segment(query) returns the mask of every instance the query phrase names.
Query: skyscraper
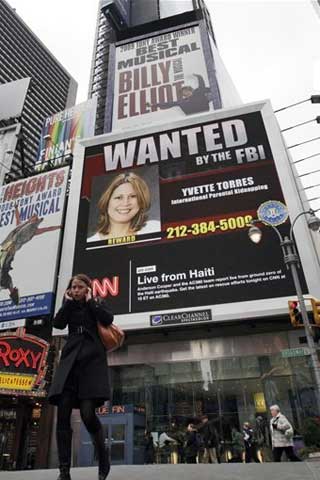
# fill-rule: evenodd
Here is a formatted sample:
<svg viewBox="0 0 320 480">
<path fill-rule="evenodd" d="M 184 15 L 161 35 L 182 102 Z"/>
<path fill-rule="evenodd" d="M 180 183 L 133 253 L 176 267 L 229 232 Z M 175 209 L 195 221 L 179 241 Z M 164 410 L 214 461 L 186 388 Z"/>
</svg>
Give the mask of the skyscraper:
<svg viewBox="0 0 320 480">
<path fill-rule="evenodd" d="M 104 133 L 105 121 L 105 109 L 108 81 L 109 48 L 111 43 L 120 40 L 124 40 L 144 34 L 201 20 L 206 22 L 207 31 L 215 49 L 216 49 L 214 34 L 210 16 L 205 4 L 204 0 L 183 0 L 178 2 L 171 0 L 100 0 L 99 6 L 91 72 L 89 90 L 89 97 L 98 96 L 97 122 L 96 127 L 96 134 Z M 220 76 L 226 78 L 229 86 L 231 81 L 227 76 L 223 64 L 219 61 L 221 68 Z"/>
<path fill-rule="evenodd" d="M 0 0 L 0 84 L 2 84 L 27 77 L 31 77 L 31 84 L 26 99 L 21 118 L 24 149 L 24 159 L 26 168 L 30 170 L 36 159 L 42 125 L 45 118 L 70 106 L 74 105 L 76 97 L 77 83 L 19 16 L 13 8 L 4 0 Z M 21 153 L 17 152 L 13 161 L 11 173 L 11 179 L 21 175 Z"/>
</svg>

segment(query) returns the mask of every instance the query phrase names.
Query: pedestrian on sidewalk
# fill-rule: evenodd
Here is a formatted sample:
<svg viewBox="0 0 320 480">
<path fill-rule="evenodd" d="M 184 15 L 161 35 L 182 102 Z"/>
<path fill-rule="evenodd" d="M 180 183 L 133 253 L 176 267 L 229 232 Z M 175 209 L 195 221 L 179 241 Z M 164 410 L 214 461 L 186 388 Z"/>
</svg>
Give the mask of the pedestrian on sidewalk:
<svg viewBox="0 0 320 480">
<path fill-rule="evenodd" d="M 232 438 L 232 458 L 231 462 L 233 463 L 237 463 L 238 462 L 243 463 L 244 445 L 244 440 L 243 433 L 239 432 L 237 428 L 233 427 L 231 432 Z"/>
<path fill-rule="evenodd" d="M 109 456 L 105 446 L 105 436 L 100 422 L 94 409 L 103 405 L 105 401 L 110 399 L 109 375 L 105 348 L 99 336 L 97 326 L 98 322 L 105 326 L 110 325 L 113 321 L 113 316 L 108 309 L 104 301 L 97 301 L 92 297 L 91 280 L 84 274 L 78 274 L 71 279 L 65 292 L 63 304 L 53 321 L 53 327 L 64 330 L 68 325 L 69 332 L 49 394 L 49 402 L 58 406 L 56 433 L 60 472 L 59 480 L 71 480 L 70 476 L 72 441 L 71 416 L 73 408 L 80 409 L 81 418 L 91 436 L 99 462 L 98 479 L 105 480 L 110 470 Z"/>
<path fill-rule="evenodd" d="M 213 421 L 209 421 L 209 417 L 206 415 L 201 418 L 202 423 L 198 429 L 202 439 L 202 443 L 204 448 L 204 452 L 202 458 L 202 463 L 218 463 L 218 458 L 219 442 L 218 433 L 214 425 Z"/>
<path fill-rule="evenodd" d="M 189 424 L 187 428 L 186 440 L 185 445 L 185 453 L 186 463 L 191 464 L 196 464 L 197 462 L 197 458 L 200 448 L 199 435 L 194 425 L 193 424 Z"/>
<path fill-rule="evenodd" d="M 260 463 L 260 461 L 257 454 L 257 448 L 255 436 L 255 433 L 249 422 L 245 422 L 243 425 L 243 434 L 245 450 L 245 462 L 250 464 L 253 459 L 256 463 Z"/>
<path fill-rule="evenodd" d="M 281 458 L 284 451 L 285 452 L 289 460 L 295 462 L 299 462 L 301 461 L 294 452 L 293 447 L 293 428 L 288 419 L 280 412 L 280 408 L 277 404 L 270 407 L 270 412 L 272 417 L 270 422 L 270 426 L 272 441 L 272 446 L 273 458 L 274 462 L 281 462 Z"/>
<path fill-rule="evenodd" d="M 148 465 L 150 464 L 154 464 L 155 462 L 155 449 L 153 437 L 150 431 L 146 430 L 144 436 L 143 444 L 144 446 L 144 464 Z"/>
</svg>

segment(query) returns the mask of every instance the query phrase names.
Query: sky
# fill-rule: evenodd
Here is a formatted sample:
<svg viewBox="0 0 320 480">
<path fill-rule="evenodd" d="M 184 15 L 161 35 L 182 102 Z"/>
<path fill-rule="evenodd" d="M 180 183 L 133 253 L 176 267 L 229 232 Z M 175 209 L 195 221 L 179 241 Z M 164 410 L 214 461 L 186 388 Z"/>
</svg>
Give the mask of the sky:
<svg viewBox="0 0 320 480">
<path fill-rule="evenodd" d="M 314 93 L 320 93 L 320 9 L 318 13 L 311 0 L 206 0 L 211 15 L 218 47 L 223 60 L 244 103 L 269 98 L 275 110 L 307 98 Z M 7 0 L 10 4 L 75 79 L 79 85 L 77 102 L 84 101 L 87 96 L 98 4 L 98 0 L 55 0 L 54 4 L 46 0 Z M 277 114 L 281 128 L 316 118 L 320 113 L 320 106 L 307 103 Z M 316 137 L 320 135 L 320 124 L 314 122 L 302 127 L 298 127 L 284 134 L 288 146 Z M 290 150 L 294 161 L 320 152 L 320 140 Z M 319 158 L 297 163 L 299 174 L 304 174 L 317 169 Z M 320 173 L 303 177 L 304 187 L 320 184 Z M 320 188 L 307 190 L 309 198 L 320 197 Z M 320 199 L 312 203 L 313 208 L 320 208 Z"/>
</svg>

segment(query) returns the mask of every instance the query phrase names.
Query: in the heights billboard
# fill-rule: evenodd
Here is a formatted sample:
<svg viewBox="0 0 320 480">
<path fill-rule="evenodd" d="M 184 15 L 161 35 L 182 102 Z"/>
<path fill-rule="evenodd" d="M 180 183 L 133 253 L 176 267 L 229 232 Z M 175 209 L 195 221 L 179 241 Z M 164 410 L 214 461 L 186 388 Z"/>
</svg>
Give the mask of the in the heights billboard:
<svg viewBox="0 0 320 480">
<path fill-rule="evenodd" d="M 0 191 L 0 322 L 33 316 L 43 315 L 51 313 L 56 278 L 57 258 L 60 240 L 69 168 L 62 168 L 11 183 L 2 187 Z"/>
</svg>

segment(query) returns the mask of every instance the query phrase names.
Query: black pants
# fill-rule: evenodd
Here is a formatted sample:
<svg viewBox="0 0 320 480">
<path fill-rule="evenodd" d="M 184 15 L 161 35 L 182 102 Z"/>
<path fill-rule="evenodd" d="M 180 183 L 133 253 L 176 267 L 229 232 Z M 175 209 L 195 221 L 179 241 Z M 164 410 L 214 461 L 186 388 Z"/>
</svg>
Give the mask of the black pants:
<svg viewBox="0 0 320 480">
<path fill-rule="evenodd" d="M 274 462 L 281 462 L 281 458 L 284 451 L 285 452 L 289 460 L 293 462 L 300 462 L 301 460 L 295 454 L 292 446 L 287 446 L 289 447 L 274 447 L 273 450 L 273 458 Z"/>
<path fill-rule="evenodd" d="M 197 462 L 197 456 L 187 456 L 186 459 L 186 463 L 189 464 L 196 464 Z"/>
<path fill-rule="evenodd" d="M 71 417 L 74 401 L 74 393 L 67 391 L 61 395 L 58 406 L 57 425 L 57 439 L 58 453 L 60 465 L 71 465 L 71 444 L 72 438 L 71 421 Z M 101 428 L 101 424 L 95 412 L 96 406 L 94 401 L 89 399 L 80 401 L 80 412 L 81 418 L 89 433 L 93 435 L 97 433 Z"/>
<path fill-rule="evenodd" d="M 256 463 L 260 463 L 260 461 L 257 455 L 257 450 L 255 445 L 246 445 L 245 448 L 245 461 L 246 463 L 250 463 L 253 459 Z"/>
</svg>

